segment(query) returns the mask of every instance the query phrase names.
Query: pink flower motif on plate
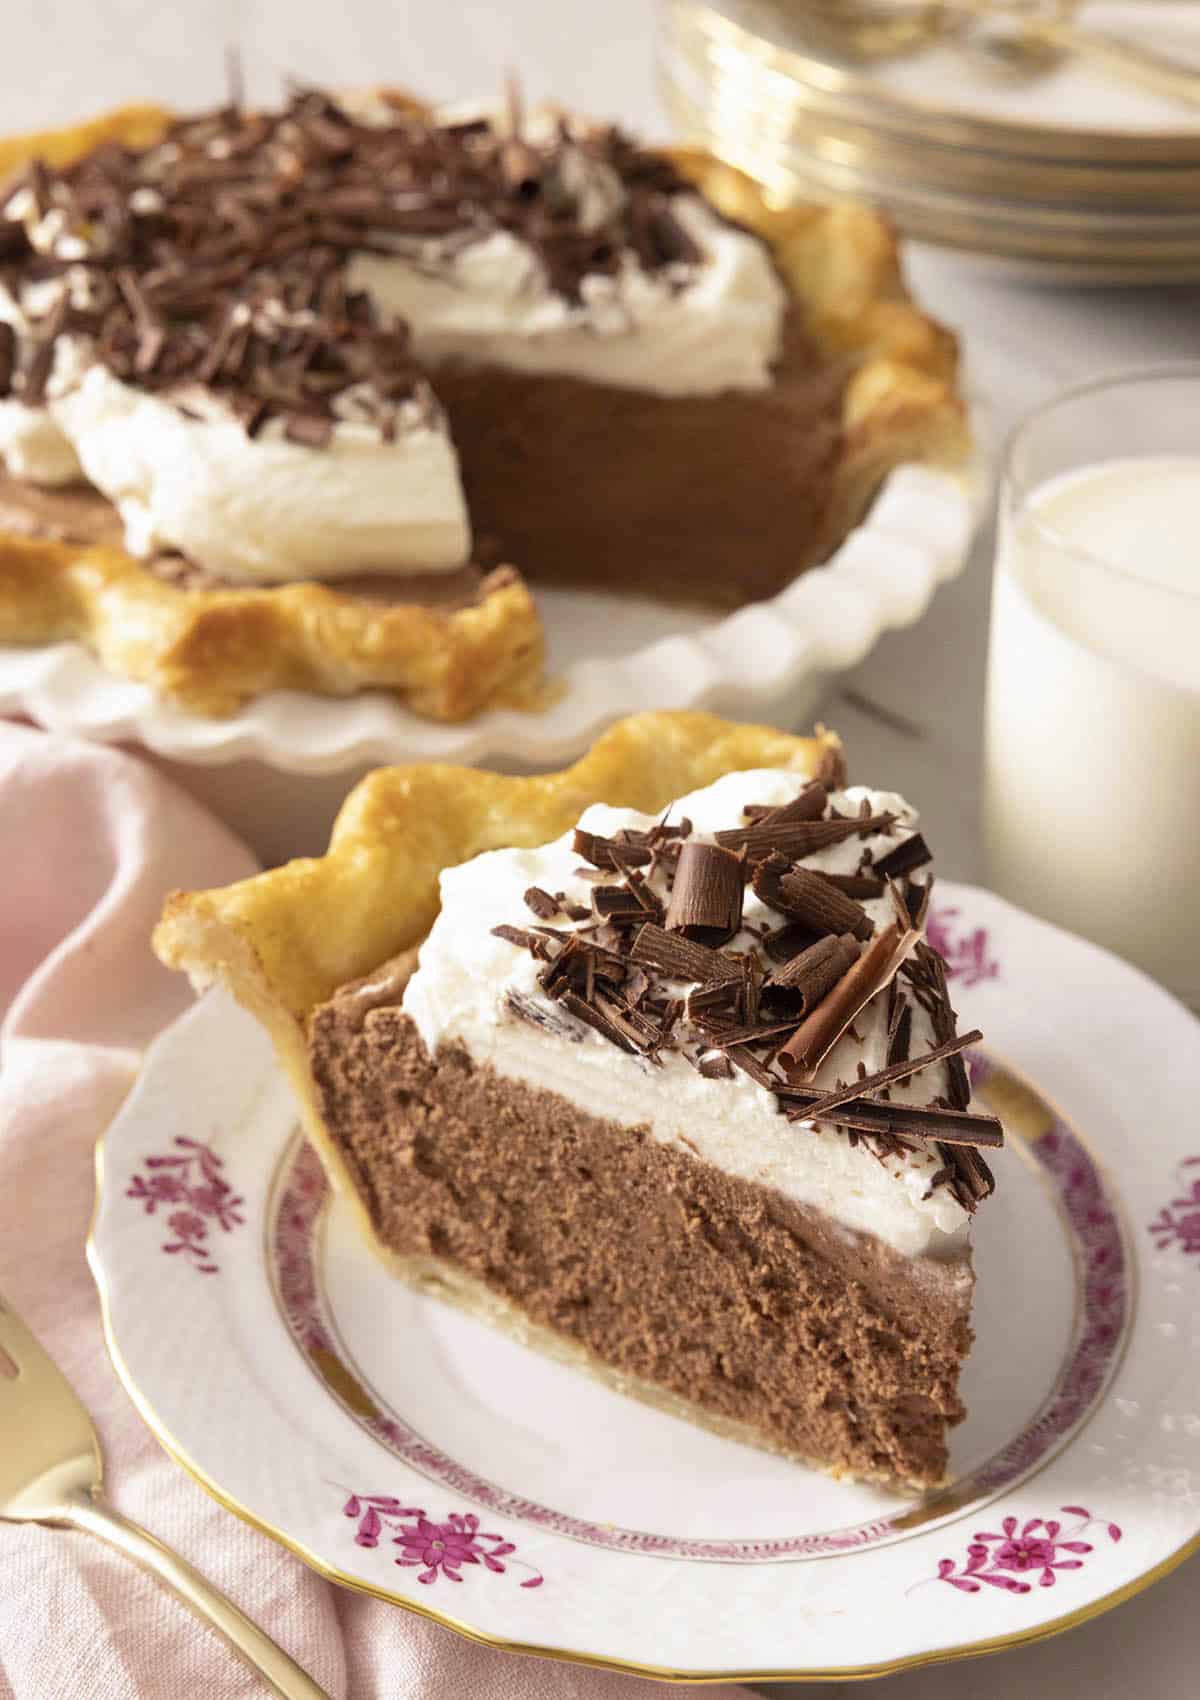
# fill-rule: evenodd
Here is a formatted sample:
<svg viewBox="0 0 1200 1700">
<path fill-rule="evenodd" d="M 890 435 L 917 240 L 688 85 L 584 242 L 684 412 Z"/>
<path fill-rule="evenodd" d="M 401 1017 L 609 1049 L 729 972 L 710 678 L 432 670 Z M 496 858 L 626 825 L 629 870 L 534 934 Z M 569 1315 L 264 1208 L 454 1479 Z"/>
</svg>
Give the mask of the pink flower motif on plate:
<svg viewBox="0 0 1200 1700">
<path fill-rule="evenodd" d="M 1148 1226 L 1159 1251 L 1175 1246 L 1185 1255 L 1200 1257 L 1200 1156 L 1186 1159 L 1180 1163 L 1177 1172 L 1179 1195 L 1163 1208 L 1156 1220 Z"/>
<path fill-rule="evenodd" d="M 462 1566 L 479 1565 L 494 1573 L 503 1575 L 511 1564 L 531 1572 L 518 1586 L 529 1589 L 543 1585 L 543 1575 L 523 1560 L 514 1559 L 515 1545 L 500 1535 L 480 1530 L 478 1518 L 472 1514 L 450 1513 L 444 1522 L 434 1522 L 422 1508 L 408 1507 L 388 1496 L 352 1494 L 343 1507 L 344 1516 L 357 1520 L 356 1545 L 375 1549 L 384 1536 L 401 1551 L 392 1561 L 403 1568 L 419 1568 L 418 1581 L 429 1586 L 442 1577 L 452 1582 L 463 1582 Z"/>
<path fill-rule="evenodd" d="M 227 1233 L 243 1223 L 242 1208 L 244 1201 L 223 1177 L 223 1161 L 205 1144 L 181 1136 L 172 1141 L 177 1149 L 175 1154 L 150 1156 L 145 1159 L 145 1172 L 134 1175 L 125 1195 L 143 1203 L 146 1215 L 156 1215 L 159 1206 L 179 1205 L 166 1218 L 173 1237 L 163 1242 L 162 1249 L 166 1254 L 181 1255 L 201 1273 L 217 1273 L 209 1238 L 211 1223 Z"/>
<path fill-rule="evenodd" d="M 999 978 L 999 962 L 990 954 L 989 935 L 986 928 L 960 929 L 958 924 L 961 911 L 953 907 L 939 907 L 931 910 L 926 924 L 927 943 L 944 959 L 948 979 L 959 979 L 964 986 L 972 986 L 989 979 Z"/>
<path fill-rule="evenodd" d="M 1102 1528 L 1114 1544 L 1123 1537 L 1119 1525 L 1094 1517 L 1085 1507 L 1062 1506 L 1060 1515 L 1076 1519 L 1069 1527 L 1057 1519 L 1031 1518 L 1020 1524 L 1014 1515 L 1003 1518 L 999 1532 L 978 1532 L 968 1544 L 965 1562 L 960 1565 L 948 1557 L 939 1561 L 937 1575 L 913 1586 L 918 1588 L 928 1582 L 944 1582 L 964 1593 L 980 1593 L 985 1584 L 1017 1595 L 1032 1592 L 1032 1582 L 1024 1578 L 1034 1576 L 1041 1587 L 1055 1586 L 1061 1572 L 1081 1569 L 1096 1546 L 1080 1537 L 1092 1528 Z"/>
</svg>

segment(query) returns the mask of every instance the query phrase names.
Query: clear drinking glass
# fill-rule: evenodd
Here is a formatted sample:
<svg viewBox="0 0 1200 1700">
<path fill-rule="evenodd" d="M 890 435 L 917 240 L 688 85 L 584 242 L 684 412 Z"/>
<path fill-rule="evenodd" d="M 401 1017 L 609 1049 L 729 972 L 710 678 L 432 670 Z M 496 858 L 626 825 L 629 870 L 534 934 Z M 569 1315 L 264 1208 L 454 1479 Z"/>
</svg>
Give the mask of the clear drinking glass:
<svg viewBox="0 0 1200 1700">
<path fill-rule="evenodd" d="M 984 829 L 992 882 L 998 891 L 1034 912 L 1106 945 L 1147 970 L 1195 1008 L 1200 1003 L 1200 364 L 1157 368 L 1113 377 L 1065 394 L 1034 413 L 1012 436 L 1003 470 L 994 586 L 986 719 Z"/>
</svg>

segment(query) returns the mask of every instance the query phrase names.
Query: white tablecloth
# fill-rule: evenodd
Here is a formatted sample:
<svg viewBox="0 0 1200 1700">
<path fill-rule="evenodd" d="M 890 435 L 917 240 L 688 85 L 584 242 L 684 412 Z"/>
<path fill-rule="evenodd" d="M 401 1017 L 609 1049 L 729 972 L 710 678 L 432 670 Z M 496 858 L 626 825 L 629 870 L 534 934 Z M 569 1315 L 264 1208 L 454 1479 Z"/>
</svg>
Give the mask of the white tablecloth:
<svg viewBox="0 0 1200 1700">
<path fill-rule="evenodd" d="M 428 5 L 418 0 L 345 0 L 337 6 L 278 0 L 10 0 L 4 7 L 3 127 L 38 128 L 127 99 L 153 99 L 193 106 L 221 98 L 226 46 L 237 44 L 251 93 L 271 93 L 286 74 L 342 86 L 386 80 L 444 99 L 492 91 L 515 68 L 531 100 L 546 94 L 659 134 L 664 125 L 654 92 L 651 0 L 610 0 L 586 7 L 577 0 L 505 0 L 505 4 Z M 830 699 L 824 713 L 848 741 L 856 775 L 877 777 L 919 801 L 946 876 L 985 883 L 977 827 L 981 719 L 990 570 L 988 540 L 984 536 L 965 575 L 944 590 L 918 628 L 890 635 Z M 1125 366 L 1200 356 L 1200 325 L 1195 290 L 1085 292 L 1020 285 L 990 277 L 974 263 L 920 249 L 911 254 L 910 273 L 923 302 L 964 335 L 971 383 L 995 444 L 1023 412 L 1057 388 Z M 857 1692 L 904 1700 L 1051 1700 L 1074 1695 L 1170 1700 L 1195 1692 L 1200 1644 L 1194 1597 L 1200 1573 L 1195 1562 L 1114 1614 L 1051 1642 L 981 1660 L 861 1685 Z M 775 1692 L 811 1696 L 827 1692 L 822 1685 Z"/>
</svg>

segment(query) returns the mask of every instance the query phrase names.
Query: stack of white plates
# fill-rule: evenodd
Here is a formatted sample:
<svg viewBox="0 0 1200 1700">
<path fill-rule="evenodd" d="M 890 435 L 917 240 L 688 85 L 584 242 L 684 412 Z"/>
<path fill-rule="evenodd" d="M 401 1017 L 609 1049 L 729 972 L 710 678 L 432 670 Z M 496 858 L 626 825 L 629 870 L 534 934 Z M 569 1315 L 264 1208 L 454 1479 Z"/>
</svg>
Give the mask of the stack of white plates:
<svg viewBox="0 0 1200 1700">
<path fill-rule="evenodd" d="M 679 131 L 762 180 L 777 199 L 850 197 L 884 206 L 907 234 L 1048 277 L 1093 283 L 1186 282 L 1200 278 L 1200 105 L 1162 96 L 1084 57 L 1071 55 L 1031 75 L 999 70 L 972 35 L 945 39 L 908 54 L 866 64 L 833 54 L 829 31 L 813 28 L 812 0 L 790 7 L 787 0 L 663 0 L 660 68 L 669 109 Z M 1200 74 L 1200 8 L 1193 0 L 1088 5 L 1081 15 L 1089 26 L 1155 45 Z"/>
</svg>

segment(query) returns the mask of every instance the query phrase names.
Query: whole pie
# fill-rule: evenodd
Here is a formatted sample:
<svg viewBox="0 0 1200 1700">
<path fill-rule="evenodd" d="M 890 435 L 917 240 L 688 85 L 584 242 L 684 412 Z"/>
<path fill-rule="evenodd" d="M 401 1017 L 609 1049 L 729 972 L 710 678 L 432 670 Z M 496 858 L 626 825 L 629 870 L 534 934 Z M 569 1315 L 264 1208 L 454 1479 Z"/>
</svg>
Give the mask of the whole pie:
<svg viewBox="0 0 1200 1700">
<path fill-rule="evenodd" d="M 0 144 L 0 570 L 0 642 L 84 641 L 111 671 L 145 681 L 194 712 L 223 715 L 265 690 L 292 686 L 337 695 L 383 686 L 423 715 L 458 720 L 491 703 L 532 701 L 542 661 L 542 629 L 527 583 L 586 587 L 731 608 L 772 594 L 831 551 L 860 517 L 887 471 L 905 460 L 953 461 L 965 442 L 952 339 L 909 301 L 888 227 L 865 208 L 771 208 L 752 181 L 691 149 L 644 149 L 618 131 L 513 100 L 473 112 L 433 112 L 395 93 L 349 99 L 301 89 L 277 112 L 230 106 L 192 118 L 132 107 L 78 128 Z"/>
<path fill-rule="evenodd" d="M 160 956 L 202 984 L 222 980 L 267 1026 L 297 1090 L 306 1127 L 335 1184 L 356 1202 L 365 1234 L 400 1276 L 685 1419 L 845 1475 L 925 1488 L 944 1478 L 947 1428 L 963 1417 L 957 1376 L 971 1339 L 970 1216 L 994 1187 L 983 1151 L 1003 1141 L 996 1119 L 973 1110 L 963 1051 L 979 1034 L 958 1035 L 941 960 L 923 939 L 931 858 L 911 807 L 894 793 L 847 786 L 836 738 L 803 739 L 698 715 L 648 714 L 619 723 L 571 770 L 523 780 L 443 767 L 380 770 L 350 795 L 325 858 L 294 863 L 227 889 L 173 896 L 154 939 Z"/>
</svg>

